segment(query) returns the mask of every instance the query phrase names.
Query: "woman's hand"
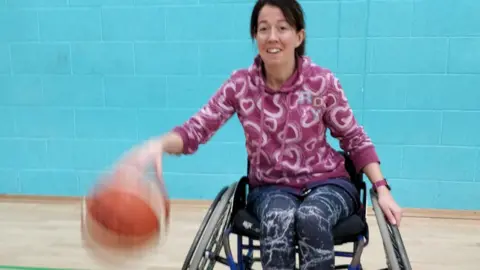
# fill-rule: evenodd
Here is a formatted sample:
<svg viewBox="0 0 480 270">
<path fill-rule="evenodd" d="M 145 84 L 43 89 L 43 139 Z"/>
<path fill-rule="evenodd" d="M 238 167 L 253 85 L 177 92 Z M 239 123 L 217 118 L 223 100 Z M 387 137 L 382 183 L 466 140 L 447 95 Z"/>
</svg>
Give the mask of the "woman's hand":
<svg viewBox="0 0 480 270">
<path fill-rule="evenodd" d="M 381 208 L 388 221 L 393 225 L 401 226 L 400 225 L 400 224 L 402 217 L 402 210 L 395 201 L 392 196 L 389 190 L 385 187 L 380 187 L 377 191 L 378 197 L 378 201 Z"/>
<path fill-rule="evenodd" d="M 383 212 L 387 219 L 391 224 L 399 226 L 401 221 L 402 215 L 402 210 L 397 204 L 394 200 L 388 188 L 384 186 L 380 186 L 377 190 L 379 204 Z M 384 178 L 381 172 L 380 167 L 378 162 L 373 162 L 366 165 L 363 169 L 364 173 L 366 174 L 373 184 L 375 182 L 371 179 L 384 179 Z"/>
<path fill-rule="evenodd" d="M 137 146 L 136 146 L 125 154 L 118 164 L 114 169 L 115 173 L 127 173 L 132 174 L 141 175 L 145 174 L 148 168 L 153 165 L 157 179 L 162 179 L 162 158 L 164 150 L 163 149 L 163 144 L 161 140 L 151 140 Z"/>
<path fill-rule="evenodd" d="M 121 171 L 123 173 L 126 168 L 130 173 L 141 174 L 145 174 L 145 173 L 149 166 L 153 165 L 158 180 L 162 180 L 162 162 L 163 154 L 165 153 L 173 155 L 180 155 L 183 151 L 183 141 L 180 135 L 174 132 L 170 132 L 162 136 L 153 138 L 127 152 L 120 161 L 115 171 L 117 172 Z"/>
</svg>

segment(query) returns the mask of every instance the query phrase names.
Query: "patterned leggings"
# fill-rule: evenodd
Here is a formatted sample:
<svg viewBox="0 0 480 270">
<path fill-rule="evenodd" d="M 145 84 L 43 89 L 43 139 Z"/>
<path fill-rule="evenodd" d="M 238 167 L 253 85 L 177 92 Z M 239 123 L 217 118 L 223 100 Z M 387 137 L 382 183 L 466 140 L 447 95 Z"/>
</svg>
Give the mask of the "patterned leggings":
<svg viewBox="0 0 480 270">
<path fill-rule="evenodd" d="M 298 243 L 300 254 L 300 270 L 319 269 L 325 270 L 334 269 L 334 245 L 332 231 L 333 226 L 341 219 L 353 214 L 355 210 L 355 203 L 347 192 L 338 186 L 326 185 L 312 189 L 306 196 L 297 196 L 287 191 L 276 188 L 260 188 L 252 192 L 252 200 L 249 209 L 259 218 L 261 225 L 261 262 L 264 270 L 291 270 L 295 268 L 295 243 Z"/>
</svg>

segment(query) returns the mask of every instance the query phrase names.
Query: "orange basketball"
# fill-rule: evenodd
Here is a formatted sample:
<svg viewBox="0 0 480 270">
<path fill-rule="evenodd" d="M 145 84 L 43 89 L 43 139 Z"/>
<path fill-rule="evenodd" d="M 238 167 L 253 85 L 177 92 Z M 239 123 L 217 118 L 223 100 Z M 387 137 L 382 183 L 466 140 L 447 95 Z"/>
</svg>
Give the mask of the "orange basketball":
<svg viewBox="0 0 480 270">
<path fill-rule="evenodd" d="M 113 263 L 132 259 L 143 254 L 159 244 L 160 240 L 164 238 L 168 229 L 170 208 L 167 194 L 162 183 L 154 180 L 150 181 L 142 179 L 135 173 L 128 173 L 124 172 L 97 184 L 91 193 L 86 196 L 82 204 L 82 213 L 81 218 L 82 236 L 85 247 L 89 249 L 90 254 L 99 259 Z"/>
</svg>

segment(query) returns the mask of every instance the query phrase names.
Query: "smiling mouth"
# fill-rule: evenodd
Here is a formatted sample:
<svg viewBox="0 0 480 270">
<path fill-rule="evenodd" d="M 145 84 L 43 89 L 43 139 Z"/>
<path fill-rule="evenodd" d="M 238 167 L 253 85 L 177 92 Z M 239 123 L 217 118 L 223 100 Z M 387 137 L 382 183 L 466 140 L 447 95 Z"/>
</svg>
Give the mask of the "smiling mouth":
<svg viewBox="0 0 480 270">
<path fill-rule="evenodd" d="M 269 48 L 271 49 L 267 49 L 267 53 L 272 54 L 276 54 L 280 52 L 281 52 L 281 50 L 277 48 Z"/>
</svg>

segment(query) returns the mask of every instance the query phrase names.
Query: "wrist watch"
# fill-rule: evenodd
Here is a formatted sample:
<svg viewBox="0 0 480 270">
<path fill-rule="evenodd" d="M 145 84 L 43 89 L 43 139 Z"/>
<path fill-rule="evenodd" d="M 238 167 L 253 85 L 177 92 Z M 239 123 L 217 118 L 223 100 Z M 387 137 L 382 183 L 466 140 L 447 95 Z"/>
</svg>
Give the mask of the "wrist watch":
<svg viewBox="0 0 480 270">
<path fill-rule="evenodd" d="M 376 181 L 373 185 L 374 190 L 376 191 L 379 187 L 384 186 L 389 190 L 391 190 L 391 188 L 388 183 L 386 179 L 381 179 L 383 180 Z"/>
</svg>

